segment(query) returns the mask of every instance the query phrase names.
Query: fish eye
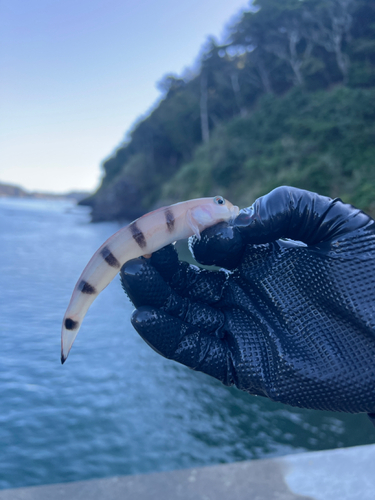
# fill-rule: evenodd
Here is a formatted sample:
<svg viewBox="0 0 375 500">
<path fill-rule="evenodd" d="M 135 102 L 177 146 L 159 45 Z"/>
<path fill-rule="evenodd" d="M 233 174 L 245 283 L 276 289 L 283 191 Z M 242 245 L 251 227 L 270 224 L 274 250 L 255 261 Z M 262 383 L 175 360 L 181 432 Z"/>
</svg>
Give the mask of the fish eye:
<svg viewBox="0 0 375 500">
<path fill-rule="evenodd" d="M 215 198 L 214 196 L 214 202 L 219 205 L 223 205 L 225 204 L 225 200 L 224 198 L 220 196 L 216 196 Z"/>
</svg>

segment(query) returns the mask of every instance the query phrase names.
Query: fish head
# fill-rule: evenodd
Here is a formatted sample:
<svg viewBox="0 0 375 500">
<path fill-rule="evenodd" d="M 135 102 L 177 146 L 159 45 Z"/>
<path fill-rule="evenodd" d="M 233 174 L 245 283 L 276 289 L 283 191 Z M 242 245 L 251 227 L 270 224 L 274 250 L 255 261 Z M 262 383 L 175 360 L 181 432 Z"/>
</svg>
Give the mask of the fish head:
<svg viewBox="0 0 375 500">
<path fill-rule="evenodd" d="M 239 212 L 239 207 L 232 204 L 232 203 L 221 196 L 218 195 L 213 198 L 213 217 L 221 220 L 222 221 L 228 221 L 233 219 L 238 216 Z"/>
<path fill-rule="evenodd" d="M 204 203 L 199 204 L 194 211 L 194 217 L 196 221 L 199 225 L 207 227 L 221 221 L 228 221 L 235 218 L 239 213 L 239 208 L 221 196 L 216 196 L 212 198 L 208 198 L 204 199 Z"/>
<path fill-rule="evenodd" d="M 204 198 L 196 201 L 196 205 L 186 212 L 186 219 L 188 226 L 192 229 L 194 234 L 200 239 L 200 234 L 203 230 L 220 222 L 233 220 L 239 213 L 239 208 L 221 196 L 216 196 L 212 198 Z"/>
</svg>

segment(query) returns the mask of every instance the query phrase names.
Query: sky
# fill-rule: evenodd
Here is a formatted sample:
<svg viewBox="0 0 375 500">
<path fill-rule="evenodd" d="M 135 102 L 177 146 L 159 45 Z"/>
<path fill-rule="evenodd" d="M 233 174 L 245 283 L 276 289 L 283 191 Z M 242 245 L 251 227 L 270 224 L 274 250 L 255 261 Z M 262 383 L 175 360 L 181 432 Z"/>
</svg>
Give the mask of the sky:
<svg viewBox="0 0 375 500">
<path fill-rule="evenodd" d="M 249 0 L 0 0 L 0 182 L 15 184 L 30 190 L 60 192 L 97 189 L 102 175 L 101 164 L 125 138 L 126 134 L 141 116 L 145 116 L 161 96 L 156 83 L 169 73 L 181 75 L 194 66 L 208 36 L 212 35 L 220 41 L 224 39 L 226 26 L 238 16 L 239 11 L 249 6 Z"/>
</svg>

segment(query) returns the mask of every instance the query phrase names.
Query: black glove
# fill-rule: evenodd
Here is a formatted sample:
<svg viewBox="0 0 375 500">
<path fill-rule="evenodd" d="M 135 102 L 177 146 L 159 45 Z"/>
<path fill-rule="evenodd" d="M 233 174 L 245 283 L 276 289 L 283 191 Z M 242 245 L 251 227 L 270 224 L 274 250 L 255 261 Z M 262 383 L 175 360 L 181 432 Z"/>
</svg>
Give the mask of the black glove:
<svg viewBox="0 0 375 500">
<path fill-rule="evenodd" d="M 310 192 L 288 187 L 281 187 L 258 199 L 253 206 L 242 211 L 232 224 L 222 223 L 203 231 L 201 240 L 193 239 L 191 247 L 196 259 L 202 263 L 223 266 L 231 271 L 208 271 L 180 262 L 173 247 L 169 246 L 153 254 L 151 259 L 136 259 L 125 264 L 121 271 L 123 287 L 137 309 L 132 315 L 132 323 L 144 340 L 156 351 L 166 357 L 213 376 L 227 385 L 235 385 L 246 392 L 298 407 L 334 411 L 375 413 L 375 223 L 369 216 L 337 199 L 333 200 Z"/>
</svg>

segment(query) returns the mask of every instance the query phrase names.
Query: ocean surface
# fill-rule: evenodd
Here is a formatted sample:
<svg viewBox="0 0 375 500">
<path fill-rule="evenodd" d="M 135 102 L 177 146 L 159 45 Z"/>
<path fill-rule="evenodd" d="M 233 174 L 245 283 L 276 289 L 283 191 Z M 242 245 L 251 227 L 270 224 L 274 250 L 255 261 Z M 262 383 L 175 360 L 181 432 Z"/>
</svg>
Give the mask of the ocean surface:
<svg viewBox="0 0 375 500">
<path fill-rule="evenodd" d="M 87 315 L 67 362 L 60 365 L 60 331 L 62 319 L 73 288 L 86 263 L 99 246 L 120 227 L 117 223 L 90 224 L 88 210 L 65 201 L 0 199 L 0 489 L 82 480 L 120 475 L 145 473 L 275 456 L 293 453 L 371 443 L 375 443 L 375 430 L 365 415 L 345 415 L 295 409 L 245 394 L 233 388 L 227 388 L 211 378 L 164 359 L 149 348 L 134 331 L 129 320 L 133 307 L 123 292 L 117 277 L 98 298 Z"/>
</svg>

